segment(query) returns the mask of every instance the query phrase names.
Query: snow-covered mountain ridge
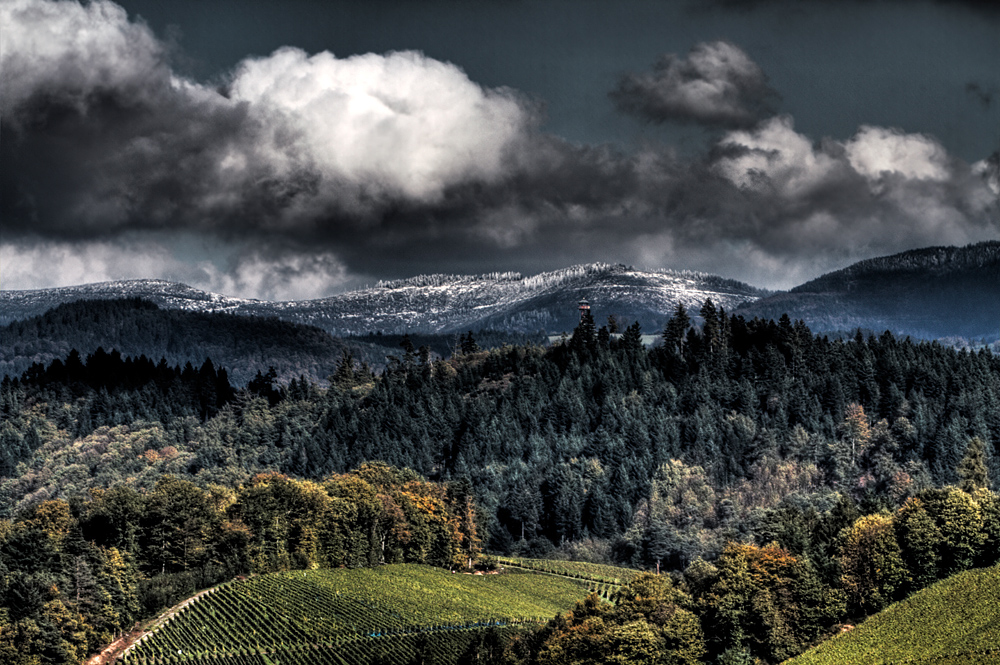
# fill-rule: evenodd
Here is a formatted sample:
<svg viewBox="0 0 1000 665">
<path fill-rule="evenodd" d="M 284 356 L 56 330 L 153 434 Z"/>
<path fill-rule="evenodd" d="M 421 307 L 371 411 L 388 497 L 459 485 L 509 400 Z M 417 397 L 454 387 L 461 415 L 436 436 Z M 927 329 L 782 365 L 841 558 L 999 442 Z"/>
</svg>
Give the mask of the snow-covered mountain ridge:
<svg viewBox="0 0 1000 665">
<path fill-rule="evenodd" d="M 191 311 L 222 311 L 229 312 L 261 302 L 249 299 L 237 298 L 199 290 L 181 283 L 154 279 L 112 281 L 57 288 L 30 290 L 0 290 L 0 325 L 38 315 L 60 304 L 82 300 L 102 300 L 122 298 L 141 298 L 154 302 L 161 307 Z"/>
<path fill-rule="evenodd" d="M 678 302 L 696 310 L 709 297 L 718 305 L 743 316 L 776 319 L 786 312 L 792 319 L 803 319 L 815 331 L 886 330 L 927 339 L 996 340 L 1000 327 L 1000 242 L 992 241 L 961 247 L 931 247 L 865 260 L 807 282 L 787 292 L 771 293 L 734 280 L 697 272 L 664 270 L 641 270 L 618 264 L 593 263 L 529 276 L 510 271 L 468 276 L 433 274 L 382 282 L 372 287 L 315 300 L 273 302 L 232 297 L 162 280 L 120 281 L 32 291 L 0 291 L 0 324 L 29 318 L 62 303 L 85 299 L 144 298 L 164 308 L 276 318 L 318 326 L 336 336 L 387 333 L 449 334 L 482 329 L 524 333 L 571 331 L 578 321 L 577 302 L 584 297 L 590 301 L 595 319 L 601 325 L 611 314 L 626 325 L 638 319 L 645 333 L 658 332 Z"/>
<path fill-rule="evenodd" d="M 166 308 L 272 317 L 318 326 L 337 336 L 377 332 L 448 333 L 486 328 L 525 332 L 571 330 L 578 318 L 577 300 L 590 299 L 595 317 L 600 321 L 612 314 L 626 322 L 637 320 L 650 332 L 660 327 L 679 301 L 688 307 L 698 307 L 707 297 L 729 310 L 770 293 L 737 281 L 698 272 L 663 270 L 638 270 L 622 265 L 595 263 L 529 276 L 509 272 L 478 275 L 425 275 L 380 283 L 376 286 L 316 300 L 273 302 L 239 298 L 201 291 L 185 285 L 161 280 L 119 281 L 31 291 L 0 291 L 0 323 L 29 318 L 62 303 L 85 299 L 144 298 Z"/>
</svg>

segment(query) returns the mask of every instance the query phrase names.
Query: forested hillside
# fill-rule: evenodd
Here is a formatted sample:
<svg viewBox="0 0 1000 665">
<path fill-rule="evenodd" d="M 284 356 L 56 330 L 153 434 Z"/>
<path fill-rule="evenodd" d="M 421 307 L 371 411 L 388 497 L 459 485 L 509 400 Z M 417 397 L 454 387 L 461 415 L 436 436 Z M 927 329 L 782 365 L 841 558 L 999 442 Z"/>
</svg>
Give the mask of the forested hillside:
<svg viewBox="0 0 1000 665">
<path fill-rule="evenodd" d="M 281 320 L 272 316 L 255 316 L 161 308 L 147 300 L 130 299 L 82 300 L 57 306 L 46 313 L 0 327 L 0 376 L 18 377 L 34 363 L 48 364 L 57 359 L 64 359 L 73 348 L 85 356 L 100 348 L 136 358 L 143 355 L 156 361 L 163 358 L 171 365 L 183 366 L 189 362 L 199 367 L 208 358 L 229 369 L 228 375 L 235 385 L 244 386 L 259 373 L 266 374 L 273 366 L 277 379 L 283 383 L 303 376 L 314 382 L 325 382 L 345 352 L 375 368 L 385 367 L 387 354 L 397 354 L 404 335 L 374 334 L 349 338 L 335 338 L 315 327 Z M 545 336 L 477 330 L 478 345 L 485 347 L 543 341 Z M 460 336 L 455 335 L 414 335 L 409 338 L 416 347 L 424 346 L 438 356 L 450 355 Z"/>
<path fill-rule="evenodd" d="M 68 499 L 73 510 L 85 512 L 96 499 L 91 487 L 110 487 L 151 497 L 167 472 L 209 492 L 252 487 L 258 473 L 276 472 L 319 482 L 375 459 L 413 471 L 476 498 L 475 531 L 487 549 L 500 553 L 547 554 L 687 572 L 676 607 L 697 615 L 706 628 L 706 655 L 747 654 L 772 662 L 799 652 L 846 618 L 862 616 L 941 576 L 992 560 L 1000 545 L 1000 504 L 988 488 L 999 476 L 991 442 L 1000 440 L 1000 361 L 987 351 L 974 353 L 882 335 L 837 342 L 814 336 L 802 322 L 743 320 L 706 303 L 696 327 L 680 307 L 665 328 L 661 347 L 645 348 L 638 325 L 629 326 L 619 339 L 587 317 L 563 344 L 482 350 L 465 335 L 454 357 L 437 361 L 406 343 L 378 376 L 343 355 L 327 389 L 299 379 L 284 386 L 263 375 L 230 396 L 215 365 L 176 371 L 170 380 L 103 384 L 93 379 L 107 359 L 67 360 L 2 383 L 3 502 L 17 529 L 49 500 Z M 204 408 L 196 373 L 212 379 L 216 399 Z M 872 548 L 895 553 L 892 566 L 869 564 Z M 773 606 L 753 600 L 767 591 Z"/>
<path fill-rule="evenodd" d="M 847 331 L 859 328 L 879 331 L 890 330 L 897 334 L 927 339 L 945 339 L 957 343 L 994 343 L 1000 336 L 1000 304 L 996 297 L 1000 284 L 1000 242 L 990 241 L 961 247 L 929 247 L 861 261 L 846 268 L 826 274 L 783 293 L 774 294 L 740 307 L 739 312 L 747 317 L 776 318 L 783 314 L 806 320 L 815 329 L 825 331 Z"/>
<path fill-rule="evenodd" d="M 956 470 L 972 436 L 988 443 L 1000 439 L 1000 415 L 994 407 L 1000 387 L 1000 361 L 989 353 L 970 353 L 883 336 L 843 342 L 814 337 L 802 323 L 746 321 L 706 306 L 701 330 L 689 326 L 682 311 L 671 320 L 663 347 L 644 349 L 634 325 L 618 340 L 592 326 L 582 327 L 563 345 L 475 351 L 475 343 L 449 360 L 433 361 L 412 348 L 402 349 L 378 378 L 343 357 L 329 390 L 298 380 L 278 390 L 265 376 L 216 414 L 203 408 L 191 392 L 171 394 L 165 382 L 108 386 L 53 382 L 46 372 L 3 383 L 4 433 L 10 506 L 28 495 L 57 496 L 99 476 L 114 482 L 116 465 L 79 452 L 143 433 L 151 447 L 174 446 L 185 462 L 169 468 L 203 481 L 246 480 L 259 471 L 275 470 L 304 477 L 323 477 L 376 458 L 436 478 L 468 477 L 482 502 L 493 548 L 506 552 L 523 536 L 543 548 L 565 541 L 632 535 L 618 542 L 639 562 L 652 563 L 650 525 L 663 525 L 666 559 L 677 566 L 704 552 L 719 551 L 729 529 L 741 527 L 752 510 L 797 498 L 827 509 L 834 491 L 845 491 L 874 507 L 929 487 L 957 481 Z M 79 474 L 54 473 L 70 443 L 77 451 Z M 988 454 L 991 478 L 996 481 L 999 460 Z M 671 506 L 687 493 L 683 516 Z M 706 527 L 717 539 L 693 538 Z M 14 475 L 10 469 L 21 460 L 26 466 Z"/>
</svg>

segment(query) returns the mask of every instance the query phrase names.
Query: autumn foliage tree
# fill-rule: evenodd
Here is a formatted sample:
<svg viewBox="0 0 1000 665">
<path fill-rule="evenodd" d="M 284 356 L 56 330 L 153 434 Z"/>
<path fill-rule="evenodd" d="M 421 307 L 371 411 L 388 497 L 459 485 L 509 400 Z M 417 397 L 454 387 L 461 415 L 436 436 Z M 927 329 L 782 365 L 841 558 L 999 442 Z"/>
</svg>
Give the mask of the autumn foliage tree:
<svg viewBox="0 0 1000 665">
<path fill-rule="evenodd" d="M 842 609 L 840 600 L 836 593 L 821 584 L 809 564 L 776 545 L 758 546 L 745 543 L 730 542 L 716 563 L 696 562 L 685 574 L 693 589 L 699 612 L 706 625 L 712 626 L 709 643 L 712 652 L 727 659 L 759 658 L 766 662 L 778 662 L 798 653 L 826 629 Z"/>
<path fill-rule="evenodd" d="M 851 607 L 861 614 L 876 612 L 901 597 L 909 582 L 909 573 L 903 559 L 896 537 L 892 517 L 888 515 L 875 514 L 859 518 L 847 532 L 841 556 L 842 575 L 841 580 Z"/>
<path fill-rule="evenodd" d="M 592 594 L 579 603 L 568 613 L 556 616 L 549 624 L 535 635 L 524 638 L 520 650 L 517 645 L 510 651 L 521 654 L 519 662 L 541 665 L 596 665 L 610 663 L 620 665 L 698 665 L 706 653 L 703 631 L 698 618 L 690 609 L 691 599 L 666 576 L 642 575 L 623 587 L 615 596 L 613 605 Z"/>
<path fill-rule="evenodd" d="M 867 416 L 862 405 L 853 402 L 847 406 L 839 431 L 840 437 L 839 441 L 842 448 L 842 455 L 846 460 L 848 468 L 852 471 L 856 469 L 860 457 L 864 454 L 871 439 L 871 429 L 869 425 Z"/>
<path fill-rule="evenodd" d="M 924 588 L 938 579 L 940 562 L 939 545 L 942 538 L 941 532 L 935 521 L 928 513 L 923 501 L 914 496 L 906 501 L 894 516 L 894 525 L 898 542 L 914 588 Z"/>
<path fill-rule="evenodd" d="M 331 476 L 321 482 L 294 479 L 279 473 L 261 473 L 234 489 L 211 484 L 203 488 L 186 479 L 163 475 L 151 491 L 141 492 L 125 487 L 95 490 L 70 502 L 60 499 L 41 501 L 11 521 L 0 521 L 0 662 L 16 665 L 75 664 L 144 617 L 205 587 L 241 573 L 324 567 L 373 565 L 385 561 L 433 563 L 444 566 L 463 566 L 479 556 L 476 507 L 466 486 L 454 488 L 428 481 L 412 471 L 374 462 L 350 473 Z"/>
</svg>

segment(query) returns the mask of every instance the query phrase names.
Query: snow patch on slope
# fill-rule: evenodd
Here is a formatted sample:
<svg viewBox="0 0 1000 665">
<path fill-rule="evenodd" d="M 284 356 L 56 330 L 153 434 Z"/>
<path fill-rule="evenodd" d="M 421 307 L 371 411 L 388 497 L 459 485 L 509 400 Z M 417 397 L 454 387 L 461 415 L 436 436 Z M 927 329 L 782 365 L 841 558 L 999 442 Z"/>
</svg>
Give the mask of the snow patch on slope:
<svg viewBox="0 0 1000 665">
<path fill-rule="evenodd" d="M 0 291 L 0 304 L 4 304 L 0 324 L 33 316 L 59 304 L 76 300 L 136 297 L 147 299 L 162 307 L 207 312 L 224 312 L 253 316 L 269 316 L 318 326 L 335 335 L 352 335 L 380 331 L 388 333 L 410 332 L 447 333 L 487 327 L 524 332 L 572 328 L 578 298 L 590 298 L 597 313 L 612 314 L 622 317 L 667 317 L 679 301 L 687 307 L 699 307 L 707 297 L 728 310 L 769 293 L 736 281 L 698 272 L 663 270 L 638 270 L 619 264 L 595 263 L 529 276 L 513 272 L 492 273 L 481 275 L 424 275 L 402 280 L 379 282 L 376 286 L 317 300 L 273 302 L 239 298 L 200 291 L 185 285 L 161 280 L 131 280 L 31 291 Z"/>
</svg>

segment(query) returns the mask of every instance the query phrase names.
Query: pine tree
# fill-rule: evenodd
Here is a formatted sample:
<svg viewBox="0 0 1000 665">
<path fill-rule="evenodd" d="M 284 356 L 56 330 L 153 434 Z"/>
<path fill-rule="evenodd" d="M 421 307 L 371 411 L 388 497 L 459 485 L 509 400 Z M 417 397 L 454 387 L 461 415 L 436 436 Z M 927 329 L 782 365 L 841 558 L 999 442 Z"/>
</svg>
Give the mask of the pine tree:
<svg viewBox="0 0 1000 665">
<path fill-rule="evenodd" d="M 978 489 L 985 489 L 989 487 L 988 468 L 986 462 L 985 442 L 978 436 L 970 439 L 964 455 L 956 470 L 957 474 L 960 479 L 959 487 L 970 495 Z"/>
<path fill-rule="evenodd" d="M 663 334 L 664 346 L 671 351 L 678 351 L 682 349 L 686 333 L 690 323 L 690 319 L 685 308 L 682 303 L 678 302 L 673 315 L 666 325 Z"/>
<path fill-rule="evenodd" d="M 462 335 L 460 338 L 460 349 L 462 354 L 469 354 L 474 353 L 480 350 L 480 348 L 474 338 L 472 331 L 470 330 L 467 335 Z"/>
<path fill-rule="evenodd" d="M 640 325 L 637 320 L 633 325 L 628 326 L 622 338 L 622 348 L 631 356 L 636 356 L 642 349 L 642 338 Z"/>
<path fill-rule="evenodd" d="M 341 390 L 347 390 L 355 385 L 355 378 L 354 357 L 350 350 L 345 349 L 342 353 L 334 373 L 329 379 L 330 383 Z"/>
</svg>

